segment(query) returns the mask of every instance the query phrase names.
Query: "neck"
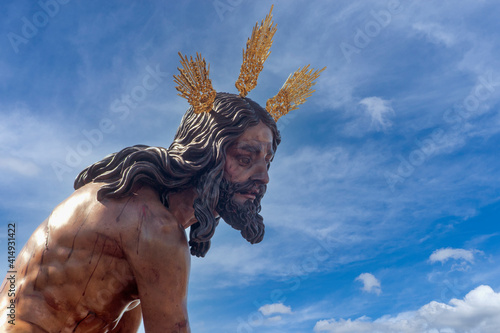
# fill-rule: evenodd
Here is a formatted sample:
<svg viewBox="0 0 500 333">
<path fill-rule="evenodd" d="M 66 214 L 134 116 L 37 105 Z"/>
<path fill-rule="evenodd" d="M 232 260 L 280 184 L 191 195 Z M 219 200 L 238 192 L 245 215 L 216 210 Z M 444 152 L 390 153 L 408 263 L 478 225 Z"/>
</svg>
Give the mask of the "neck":
<svg viewBox="0 0 500 333">
<path fill-rule="evenodd" d="M 176 192 L 168 195 L 168 209 L 176 218 L 183 227 L 186 228 L 197 222 L 197 221 L 194 215 L 194 210 L 193 205 L 197 195 L 195 188 L 190 188 L 179 192 Z"/>
</svg>

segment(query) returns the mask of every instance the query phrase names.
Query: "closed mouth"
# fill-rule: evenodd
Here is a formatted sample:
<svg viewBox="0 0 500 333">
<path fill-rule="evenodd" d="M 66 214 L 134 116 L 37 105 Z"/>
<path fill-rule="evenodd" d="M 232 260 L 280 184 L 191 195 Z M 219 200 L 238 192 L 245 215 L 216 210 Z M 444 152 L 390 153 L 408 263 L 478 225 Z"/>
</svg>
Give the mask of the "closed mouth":
<svg viewBox="0 0 500 333">
<path fill-rule="evenodd" d="M 251 192 L 238 192 L 238 194 L 246 198 L 254 200 L 256 198 L 256 194 Z"/>
<path fill-rule="evenodd" d="M 249 191 L 244 191 L 236 192 L 239 194 L 244 197 L 248 198 L 249 199 L 255 200 L 255 198 L 259 195 L 260 191 L 256 188 L 253 189 Z"/>
</svg>

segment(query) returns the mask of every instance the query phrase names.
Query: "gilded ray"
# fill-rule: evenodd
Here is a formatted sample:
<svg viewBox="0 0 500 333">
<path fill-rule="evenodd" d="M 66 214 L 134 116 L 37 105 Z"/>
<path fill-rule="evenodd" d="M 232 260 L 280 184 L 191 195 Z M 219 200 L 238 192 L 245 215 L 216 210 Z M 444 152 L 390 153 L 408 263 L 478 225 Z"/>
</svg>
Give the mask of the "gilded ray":
<svg viewBox="0 0 500 333">
<path fill-rule="evenodd" d="M 301 69 L 300 68 L 288 77 L 285 83 L 278 93 L 278 94 L 268 100 L 266 104 L 266 109 L 276 121 L 282 116 L 293 110 L 297 109 L 299 105 L 305 102 L 308 97 L 310 97 L 315 90 L 310 89 L 315 85 L 315 80 L 319 77 L 320 73 L 326 69 L 326 67 L 315 71 L 307 65 Z"/>
<path fill-rule="evenodd" d="M 247 41 L 246 46 L 246 50 L 243 51 L 243 62 L 241 66 L 240 73 L 235 85 L 239 92 L 241 97 L 245 97 L 257 84 L 258 77 L 263 68 L 264 63 L 271 52 L 269 51 L 273 41 L 272 39 L 277 28 L 277 26 L 272 20 L 272 11 L 273 7 L 272 5 L 270 11 L 259 27 L 257 22 L 253 29 L 251 37 Z"/>
<path fill-rule="evenodd" d="M 209 64 L 208 67 L 205 60 L 198 52 L 196 55 L 196 59 L 194 61 L 192 55 L 189 60 L 188 57 L 183 55 L 179 52 L 182 67 L 178 69 L 180 73 L 179 75 L 174 75 L 174 82 L 179 85 L 175 87 L 179 91 L 178 95 L 187 99 L 189 103 L 193 108 L 195 113 L 208 112 L 212 110 L 214 100 L 216 96 L 216 92 L 212 86 L 211 80 L 209 78 Z"/>
</svg>

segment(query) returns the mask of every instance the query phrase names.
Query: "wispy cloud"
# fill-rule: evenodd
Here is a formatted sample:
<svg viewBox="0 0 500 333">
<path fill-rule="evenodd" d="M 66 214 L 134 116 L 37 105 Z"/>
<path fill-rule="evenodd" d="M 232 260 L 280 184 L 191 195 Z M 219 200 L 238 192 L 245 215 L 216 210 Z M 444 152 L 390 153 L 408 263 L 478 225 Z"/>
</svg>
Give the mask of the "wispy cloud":
<svg viewBox="0 0 500 333">
<path fill-rule="evenodd" d="M 438 24 L 434 23 L 428 23 L 418 22 L 413 25 L 414 29 L 422 33 L 433 42 L 438 43 L 442 43 L 446 46 L 449 47 L 455 44 L 456 38 L 454 34 L 450 32 L 445 30 L 443 27 Z"/>
<path fill-rule="evenodd" d="M 431 263 L 439 262 L 443 263 L 451 259 L 458 260 L 463 260 L 473 264 L 474 260 L 474 253 L 479 252 L 476 250 L 470 250 L 460 249 L 448 248 L 439 249 L 434 251 L 429 258 Z"/>
<path fill-rule="evenodd" d="M 2 173 L 10 173 L 19 174 L 20 176 L 31 177 L 38 175 L 40 171 L 40 169 L 37 165 L 30 161 L 27 161 L 16 158 L 8 157 L 0 157 L 0 168 L 2 171 Z"/>
<path fill-rule="evenodd" d="M 392 126 L 392 121 L 388 118 L 395 113 L 391 105 L 391 102 L 383 99 L 379 97 L 368 97 L 363 99 L 358 103 L 363 106 L 364 106 L 367 113 L 371 118 L 372 123 L 376 128 L 381 130 L 385 130 Z"/>
</svg>

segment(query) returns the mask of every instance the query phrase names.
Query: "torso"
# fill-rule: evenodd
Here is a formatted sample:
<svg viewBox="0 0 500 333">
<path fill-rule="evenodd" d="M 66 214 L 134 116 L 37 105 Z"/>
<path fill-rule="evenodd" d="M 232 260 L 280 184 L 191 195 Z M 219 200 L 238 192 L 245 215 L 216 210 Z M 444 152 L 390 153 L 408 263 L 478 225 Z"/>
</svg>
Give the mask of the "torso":
<svg viewBox="0 0 500 333">
<path fill-rule="evenodd" d="M 33 234 L 17 258 L 16 267 L 18 274 L 16 300 L 16 326 L 4 324 L 24 332 L 107 332 L 114 327 L 124 312 L 133 308 L 139 304 L 137 285 L 127 258 L 127 253 L 139 251 L 141 236 L 141 226 L 146 213 L 172 218 L 159 200 L 156 192 L 150 189 L 143 190 L 140 195 L 134 195 L 118 200 L 109 200 L 97 201 L 95 197 L 100 184 L 87 184 L 58 206 L 47 220 L 43 222 Z M 5 281 L 1 291 L 2 298 L 0 301 L 3 309 L 6 298 Z"/>
</svg>

